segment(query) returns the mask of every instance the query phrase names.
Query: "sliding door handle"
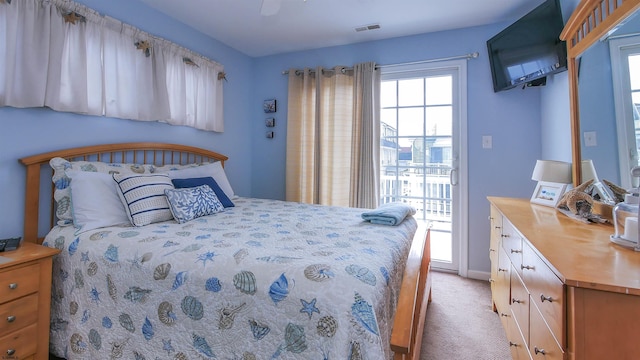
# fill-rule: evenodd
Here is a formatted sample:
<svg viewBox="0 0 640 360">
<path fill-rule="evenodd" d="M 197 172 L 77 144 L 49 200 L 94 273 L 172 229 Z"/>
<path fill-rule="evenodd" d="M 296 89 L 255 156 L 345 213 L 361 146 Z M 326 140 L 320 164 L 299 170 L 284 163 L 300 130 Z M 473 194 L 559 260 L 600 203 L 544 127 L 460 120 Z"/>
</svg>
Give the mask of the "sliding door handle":
<svg viewBox="0 0 640 360">
<path fill-rule="evenodd" d="M 458 180 L 457 178 L 458 172 L 457 168 L 452 168 L 450 172 L 450 185 L 455 186 L 459 185 L 458 184 Z"/>
</svg>

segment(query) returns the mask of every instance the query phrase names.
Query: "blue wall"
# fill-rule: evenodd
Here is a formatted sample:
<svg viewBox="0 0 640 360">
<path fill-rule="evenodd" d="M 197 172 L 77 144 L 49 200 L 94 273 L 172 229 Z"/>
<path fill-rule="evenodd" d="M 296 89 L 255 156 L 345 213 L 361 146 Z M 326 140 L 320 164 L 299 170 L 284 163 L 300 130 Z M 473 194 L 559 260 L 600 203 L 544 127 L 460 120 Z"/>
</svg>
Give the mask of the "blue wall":
<svg viewBox="0 0 640 360">
<path fill-rule="evenodd" d="M 287 78 L 281 74 L 284 69 L 321 66 L 352 65 L 357 62 L 374 61 L 380 64 L 393 64 L 479 52 L 480 58 L 468 61 L 468 138 L 469 192 L 469 270 L 486 272 L 490 269 L 487 251 L 489 245 L 488 196 L 529 197 L 535 185 L 530 178 L 535 161 L 541 157 L 541 97 L 545 90 L 541 88 L 514 89 L 498 93 L 493 92 L 485 41 L 504 28 L 507 23 L 372 42 L 257 58 L 250 58 L 183 24 L 174 21 L 137 1 L 119 0 L 82 0 L 86 5 L 151 33 L 168 39 L 200 53 L 225 65 L 229 81 L 225 85 L 225 133 L 219 134 L 162 124 L 90 117 L 41 109 L 0 108 L 0 118 L 3 128 L 0 138 L 3 150 L 0 154 L 0 198 L 3 202 L 0 218 L 0 237 L 18 236 L 22 234 L 24 190 L 24 170 L 16 160 L 21 157 L 61 148 L 99 143 L 134 141 L 161 141 L 182 143 L 211 149 L 231 156 L 226 168 L 231 182 L 238 195 L 282 199 L 285 192 Z M 271 98 L 279 100 L 274 139 L 266 139 L 262 101 Z M 481 143 L 482 135 L 492 135 L 493 149 L 483 149 Z"/>
</svg>

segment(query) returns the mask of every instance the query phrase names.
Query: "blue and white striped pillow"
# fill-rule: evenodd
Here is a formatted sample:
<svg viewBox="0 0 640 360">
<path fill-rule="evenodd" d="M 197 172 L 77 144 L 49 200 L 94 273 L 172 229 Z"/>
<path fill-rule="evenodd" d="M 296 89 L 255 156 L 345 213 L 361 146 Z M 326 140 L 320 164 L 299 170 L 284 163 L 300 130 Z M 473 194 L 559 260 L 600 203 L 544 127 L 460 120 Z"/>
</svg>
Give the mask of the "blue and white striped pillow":
<svg viewBox="0 0 640 360">
<path fill-rule="evenodd" d="M 113 174 L 113 177 L 117 184 L 118 194 L 123 203 L 128 216 L 131 222 L 135 226 L 142 226 L 158 222 L 172 220 L 173 218 L 164 190 L 169 189 L 174 189 L 171 179 L 165 174 L 156 173 L 158 174 Z"/>
</svg>

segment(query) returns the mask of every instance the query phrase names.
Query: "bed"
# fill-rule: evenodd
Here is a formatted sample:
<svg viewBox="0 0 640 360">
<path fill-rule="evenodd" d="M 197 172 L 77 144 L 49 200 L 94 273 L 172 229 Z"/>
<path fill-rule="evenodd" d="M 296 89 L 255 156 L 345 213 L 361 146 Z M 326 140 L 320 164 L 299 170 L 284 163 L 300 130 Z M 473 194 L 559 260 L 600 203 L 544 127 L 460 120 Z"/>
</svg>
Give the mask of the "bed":
<svg viewBox="0 0 640 360">
<path fill-rule="evenodd" d="M 26 194 L 24 240 L 62 250 L 54 259 L 51 311 L 50 352 L 66 359 L 134 358 L 139 359 L 397 359 L 418 359 L 427 306 L 431 295 L 428 229 L 410 217 L 397 226 L 373 225 L 361 219 L 364 209 L 333 207 L 235 196 L 223 170 L 226 156 L 208 150 L 177 144 L 149 143 L 128 143 L 82 147 L 51 152 L 19 159 L 26 167 Z M 129 180 L 163 183 L 168 176 L 174 185 L 176 179 L 200 179 L 203 171 L 210 174 L 214 165 L 218 189 L 224 194 L 211 212 L 194 215 L 192 209 L 174 208 L 182 196 L 204 195 L 201 185 L 166 192 L 174 219 L 154 218 L 148 207 L 139 213 L 120 192 L 130 220 L 138 226 L 111 221 L 105 224 L 87 215 L 80 220 L 80 209 L 69 219 L 70 197 L 79 209 L 83 200 L 108 204 L 102 193 L 68 192 L 70 175 L 79 187 L 86 177 L 108 175 L 125 188 Z M 51 220 L 40 238 L 38 227 L 44 218 Z M 138 188 L 137 182 L 127 189 Z"/>
</svg>

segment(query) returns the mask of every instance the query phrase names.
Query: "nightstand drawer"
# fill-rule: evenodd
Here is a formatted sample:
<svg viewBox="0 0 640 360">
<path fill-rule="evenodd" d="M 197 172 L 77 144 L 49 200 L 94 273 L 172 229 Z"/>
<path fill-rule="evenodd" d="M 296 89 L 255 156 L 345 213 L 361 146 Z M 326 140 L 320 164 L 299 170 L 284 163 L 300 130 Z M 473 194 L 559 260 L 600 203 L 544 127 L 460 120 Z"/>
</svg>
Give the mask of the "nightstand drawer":
<svg viewBox="0 0 640 360">
<path fill-rule="evenodd" d="M 39 281 L 40 269 L 40 264 L 34 264 L 19 268 L 6 271 L 0 273 L 0 303 L 8 302 L 12 300 L 38 291 L 40 285 Z"/>
<path fill-rule="evenodd" d="M 0 337 L 1 337 L 11 332 L 22 328 L 37 322 L 38 318 L 38 294 L 36 293 L 20 299 L 15 300 L 11 302 L 0 305 Z"/>
<path fill-rule="evenodd" d="M 0 356 L 9 359 L 24 359 L 36 353 L 37 347 L 37 329 L 37 325 L 34 324 L 10 334 L 4 337 L 0 337 Z"/>
</svg>

